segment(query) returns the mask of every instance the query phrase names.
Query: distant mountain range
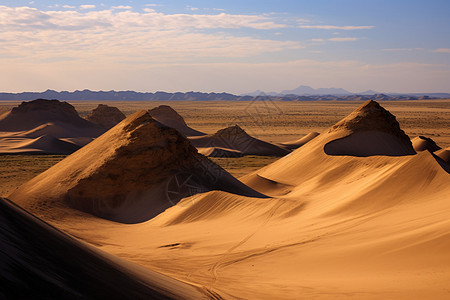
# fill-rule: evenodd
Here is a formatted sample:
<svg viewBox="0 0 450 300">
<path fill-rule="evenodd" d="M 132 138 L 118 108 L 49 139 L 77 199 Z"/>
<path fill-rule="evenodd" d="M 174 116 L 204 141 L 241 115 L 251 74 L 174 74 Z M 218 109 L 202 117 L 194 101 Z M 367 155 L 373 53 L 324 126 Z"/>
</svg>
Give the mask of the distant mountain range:
<svg viewBox="0 0 450 300">
<path fill-rule="evenodd" d="M 388 100 L 412 100 L 422 98 L 450 98 L 450 93 L 421 93 L 399 94 L 382 94 L 371 90 L 359 93 L 352 93 L 340 88 L 322 88 L 316 89 L 306 86 L 301 86 L 292 90 L 286 90 L 279 93 L 265 93 L 259 90 L 254 92 L 241 95 L 236 95 L 228 93 L 179 92 L 171 93 L 158 91 L 154 93 L 146 92 L 124 91 L 103 91 L 77 90 L 72 92 L 48 90 L 41 92 L 0 93 L 0 100 L 12 100 L 27 101 L 41 98 L 46 99 L 70 100 L 125 101 L 200 101 L 229 100 L 249 101 L 259 96 L 269 97 L 271 100 L 294 101 L 335 100 L 365 100 L 369 99 Z"/>
<path fill-rule="evenodd" d="M 290 90 L 284 90 L 280 93 L 274 92 L 269 92 L 267 93 L 260 90 L 248 93 L 241 94 L 241 96 L 247 95 L 252 96 L 289 96 L 293 95 L 300 96 L 322 96 L 329 95 L 338 96 L 361 95 L 378 95 L 383 93 L 372 90 L 368 90 L 363 92 L 354 93 L 341 88 L 321 88 L 315 89 L 309 86 L 300 85 L 300 86 L 294 89 Z M 425 96 L 443 98 L 450 98 L 450 93 L 384 93 L 387 95 L 392 97 L 403 96 L 421 97 Z"/>
</svg>

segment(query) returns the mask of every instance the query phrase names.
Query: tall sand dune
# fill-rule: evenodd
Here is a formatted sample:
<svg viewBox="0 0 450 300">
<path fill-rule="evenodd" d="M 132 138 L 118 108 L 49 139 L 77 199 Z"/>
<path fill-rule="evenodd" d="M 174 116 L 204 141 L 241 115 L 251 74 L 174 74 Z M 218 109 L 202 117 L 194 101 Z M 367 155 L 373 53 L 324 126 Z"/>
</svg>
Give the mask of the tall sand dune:
<svg viewBox="0 0 450 300">
<path fill-rule="evenodd" d="M 86 116 L 86 120 L 103 127 L 106 129 L 110 129 L 127 117 L 118 109 L 119 108 L 102 104 L 99 104 L 90 114 Z"/>
<path fill-rule="evenodd" d="M 375 101 L 369 100 L 353 112 L 348 116 L 337 123 L 329 129 L 328 135 L 344 135 L 327 143 L 324 147 L 325 154 L 333 155 L 343 155 L 362 156 L 381 155 L 398 156 L 416 154 L 409 138 L 400 127 L 394 116 L 383 108 Z"/>
<path fill-rule="evenodd" d="M 169 127 L 173 128 L 177 130 L 181 133 L 186 136 L 201 136 L 206 134 L 191 128 L 188 126 L 182 116 L 177 113 L 173 108 L 167 105 L 161 105 L 149 110 L 150 115 L 156 120 L 161 123 Z"/>
<path fill-rule="evenodd" d="M 239 151 L 246 155 L 280 156 L 283 156 L 291 152 L 290 150 L 252 137 L 249 135 L 241 128 L 237 124 L 220 130 L 214 134 L 197 137 L 191 137 L 190 139 L 193 145 L 198 148 L 204 148 L 215 147 L 229 149 Z"/>
<path fill-rule="evenodd" d="M 229 191 L 236 194 L 251 196 L 263 196 L 243 184 L 217 165 L 198 153 L 188 140 L 174 129 L 165 126 L 155 121 L 146 111 L 140 111 L 129 117 L 92 142 L 24 185 L 12 194 L 10 197 L 25 207 L 38 206 L 44 208 L 51 202 L 66 203 L 77 209 L 119 222 L 134 223 L 148 220 L 178 202 L 182 197 L 214 189 Z"/>
</svg>

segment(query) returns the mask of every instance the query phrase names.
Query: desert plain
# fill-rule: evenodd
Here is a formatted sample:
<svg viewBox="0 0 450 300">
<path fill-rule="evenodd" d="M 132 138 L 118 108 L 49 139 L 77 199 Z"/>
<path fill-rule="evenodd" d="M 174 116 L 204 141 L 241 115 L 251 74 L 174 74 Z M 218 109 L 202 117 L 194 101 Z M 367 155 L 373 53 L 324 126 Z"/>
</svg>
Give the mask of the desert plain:
<svg viewBox="0 0 450 300">
<path fill-rule="evenodd" d="M 305 102 L 254 101 L 250 102 L 112 102 L 105 103 L 117 107 L 127 116 L 125 120 L 71 155 L 0 155 L 0 194 L 57 230 L 64 240 L 75 239 L 77 246 L 93 251 L 113 269 L 126 270 L 134 280 L 170 298 L 257 299 L 448 299 L 450 295 L 450 196 L 448 150 L 450 146 L 450 99 L 372 102 L 311 101 Z M 277 145 L 297 140 L 313 132 L 319 135 L 283 157 L 251 155 L 239 157 L 202 157 L 177 131 L 159 126 L 145 111 L 160 105 L 169 105 L 179 113 L 191 128 L 207 134 L 237 124 L 252 137 Z M 166 193 L 179 179 L 197 191 L 176 200 Z M 441 148 L 440 152 L 413 148 L 415 137 L 429 137 Z M 100 102 L 72 101 L 81 118 L 87 116 Z M 21 103 L 3 100 L 0 104 L 0 113 L 8 111 Z"/>
</svg>

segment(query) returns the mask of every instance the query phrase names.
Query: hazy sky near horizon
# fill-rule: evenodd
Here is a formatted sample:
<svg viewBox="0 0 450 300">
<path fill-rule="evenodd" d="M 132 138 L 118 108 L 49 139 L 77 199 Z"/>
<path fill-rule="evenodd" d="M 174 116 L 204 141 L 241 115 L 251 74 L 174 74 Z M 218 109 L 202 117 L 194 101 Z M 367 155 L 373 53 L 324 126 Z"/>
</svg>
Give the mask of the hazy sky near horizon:
<svg viewBox="0 0 450 300">
<path fill-rule="evenodd" d="M 381 92 L 450 92 L 450 0 L 340 0 L 216 1 L 177 1 L 129 1 L 25 1 L 0 1 L 0 92 L 89 89 L 93 90 L 178 91 L 231 92 L 236 94 L 258 90 L 277 92 L 303 85 L 314 87 L 339 87 L 354 92 L 360 92 L 370 89 Z"/>
</svg>

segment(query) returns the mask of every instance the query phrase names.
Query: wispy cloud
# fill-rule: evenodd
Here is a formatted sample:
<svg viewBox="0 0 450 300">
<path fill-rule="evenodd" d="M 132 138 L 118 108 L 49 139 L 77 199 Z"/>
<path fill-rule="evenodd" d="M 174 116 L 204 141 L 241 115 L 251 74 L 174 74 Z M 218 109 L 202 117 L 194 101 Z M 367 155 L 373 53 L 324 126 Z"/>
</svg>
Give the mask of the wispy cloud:
<svg viewBox="0 0 450 300">
<path fill-rule="evenodd" d="M 382 51 L 394 52 L 398 52 L 411 51 L 424 50 L 424 48 L 390 48 L 386 49 L 382 49 Z"/>
<path fill-rule="evenodd" d="M 96 5 L 80 5 L 80 7 L 79 5 L 80 9 L 92 9 L 96 8 Z"/>
<path fill-rule="evenodd" d="M 440 48 L 433 50 L 433 52 L 440 53 L 450 53 L 450 48 Z"/>
<path fill-rule="evenodd" d="M 261 30 L 282 28 L 286 25 L 273 22 L 269 17 L 255 15 L 211 14 L 169 14 L 159 13 L 150 8 L 142 12 L 134 12 L 129 10 L 115 9 L 78 11 L 74 10 L 45 11 L 28 7 L 12 7 L 0 6 L 0 39 L 2 43 L 0 55 L 4 57 L 13 54 L 23 61 L 47 61 L 51 58 L 64 57 L 72 57 L 85 62 L 98 60 L 107 61 L 120 61 L 124 63 L 135 63 L 163 61 L 186 61 L 201 60 L 208 57 L 223 58 L 249 57 L 256 54 L 303 48 L 302 44 L 296 41 L 276 41 L 248 36 L 236 36 L 219 31 L 225 28 L 251 28 Z"/>
<path fill-rule="evenodd" d="M 116 10 L 120 10 L 127 9 L 125 10 L 132 9 L 132 8 L 131 6 L 127 6 L 121 5 L 119 6 L 113 6 L 110 8 Z"/>
<path fill-rule="evenodd" d="M 376 27 L 374 26 L 344 26 L 326 25 L 300 25 L 299 28 L 306 29 L 315 29 L 334 30 L 355 30 L 372 29 Z"/>
<path fill-rule="evenodd" d="M 338 42 L 344 42 L 355 41 L 359 39 L 360 38 L 350 37 L 339 37 L 335 38 L 332 38 L 328 39 L 329 41 Z"/>
</svg>

